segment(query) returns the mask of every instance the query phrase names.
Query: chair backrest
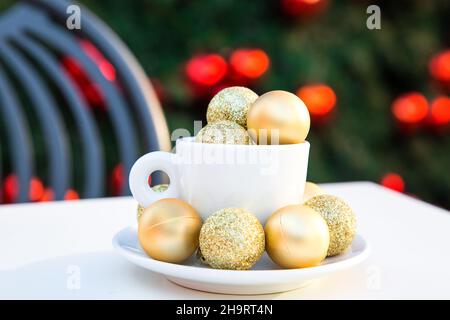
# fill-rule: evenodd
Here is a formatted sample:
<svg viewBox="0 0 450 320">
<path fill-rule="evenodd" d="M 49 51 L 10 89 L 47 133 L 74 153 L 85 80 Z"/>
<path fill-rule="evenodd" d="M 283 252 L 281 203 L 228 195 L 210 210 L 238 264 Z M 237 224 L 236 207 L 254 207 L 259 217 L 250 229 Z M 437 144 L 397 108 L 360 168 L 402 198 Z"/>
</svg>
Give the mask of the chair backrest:
<svg viewBox="0 0 450 320">
<path fill-rule="evenodd" d="M 81 30 L 69 30 L 66 25 L 69 2 L 50 0 L 20 2 L 0 16 L 0 124 L 8 141 L 1 141 L 0 159 L 9 163 L 10 169 L 17 177 L 19 192 L 16 202 L 29 201 L 28 187 L 32 176 L 36 174 L 36 163 L 44 163 L 48 183 L 54 193 L 55 200 L 60 200 L 76 179 L 82 180 L 82 198 L 106 196 L 106 167 L 109 160 L 107 150 L 114 149 L 123 169 L 123 176 L 127 177 L 132 165 L 139 155 L 150 151 L 171 149 L 167 126 L 160 105 L 144 72 L 132 55 L 110 29 L 85 8 L 81 7 Z M 89 93 L 98 95 L 111 128 L 100 130 L 98 122 L 100 117 L 93 108 Z M 89 92 L 83 93 L 79 83 L 71 76 L 71 72 L 82 72 L 88 83 Z M 130 194 L 126 180 L 121 187 L 120 195 Z M 70 137 L 75 134 L 80 144 L 79 148 L 74 148 Z M 40 132 L 42 144 L 36 145 L 36 131 Z M 82 177 L 74 177 L 76 172 L 83 172 Z M 104 131 L 111 133 L 106 137 L 101 135 Z"/>
</svg>

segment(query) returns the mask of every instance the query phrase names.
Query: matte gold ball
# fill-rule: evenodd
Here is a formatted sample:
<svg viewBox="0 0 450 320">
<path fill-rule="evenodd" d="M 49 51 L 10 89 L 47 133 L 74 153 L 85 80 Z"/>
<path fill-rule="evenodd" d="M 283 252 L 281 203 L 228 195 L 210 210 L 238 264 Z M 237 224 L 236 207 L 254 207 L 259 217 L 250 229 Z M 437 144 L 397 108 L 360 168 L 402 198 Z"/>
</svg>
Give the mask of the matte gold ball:
<svg viewBox="0 0 450 320">
<path fill-rule="evenodd" d="M 168 188 L 168 184 L 160 184 L 152 187 L 152 190 L 156 192 L 162 192 L 167 190 Z M 137 212 L 137 218 L 138 222 L 143 213 L 145 208 L 139 204 L 138 203 Z"/>
<path fill-rule="evenodd" d="M 226 208 L 218 211 L 209 217 L 201 228 L 199 241 L 201 253 L 206 263 L 214 268 L 221 269 L 243 270 L 250 269 L 261 257 L 264 251 L 265 243 L 264 229 L 256 217 L 252 214 L 242 209 L 234 208 Z"/>
<path fill-rule="evenodd" d="M 305 188 L 304 193 L 302 197 L 302 201 L 301 202 L 303 203 L 315 196 L 325 194 L 325 191 L 320 187 L 317 184 L 310 182 L 307 181 L 305 184 Z"/>
<path fill-rule="evenodd" d="M 266 223 L 265 227 L 266 241 L 266 250 L 273 261 L 280 266 L 284 268 L 295 268 L 312 267 L 321 263 L 326 257 L 329 244 L 329 233 L 327 225 L 324 219 L 316 212 L 311 208 L 301 205 L 290 205 L 280 209 L 273 213 Z"/>
<path fill-rule="evenodd" d="M 327 222 L 330 234 L 330 244 L 327 255 L 332 256 L 342 253 L 349 247 L 353 240 L 356 233 L 356 218 L 353 211 L 344 201 L 337 197 L 330 195 L 318 195 L 305 202 L 305 205 L 310 207 L 318 212 L 325 220 Z"/>
<path fill-rule="evenodd" d="M 307 136 L 310 128 L 310 116 L 307 108 L 303 101 L 295 95 L 286 91 L 276 90 L 261 95 L 251 106 L 248 112 L 247 121 L 247 126 L 249 133 L 253 140 L 260 144 L 294 144 L 303 142 Z"/>
<path fill-rule="evenodd" d="M 216 122 L 222 120 L 227 120 L 235 122 L 245 128 L 247 124 L 247 115 L 250 105 L 259 97 L 256 93 L 246 87 L 234 86 L 223 89 L 213 97 L 208 106 L 207 113 L 207 122 L 210 123 Z"/>
<path fill-rule="evenodd" d="M 215 144 L 234 144 L 247 145 L 253 143 L 247 131 L 241 126 L 234 122 L 226 120 L 222 120 L 220 121 L 208 124 L 203 128 L 199 132 L 196 137 L 196 142 Z"/>
<path fill-rule="evenodd" d="M 142 248 L 151 258 L 162 261 L 173 263 L 179 263 L 185 260 L 193 254 L 198 246 L 198 238 L 202 223 L 201 219 L 195 209 L 187 203 L 181 200 L 172 198 L 166 198 L 155 202 L 145 209 L 143 214 L 139 221 L 138 230 L 138 238 Z"/>
</svg>

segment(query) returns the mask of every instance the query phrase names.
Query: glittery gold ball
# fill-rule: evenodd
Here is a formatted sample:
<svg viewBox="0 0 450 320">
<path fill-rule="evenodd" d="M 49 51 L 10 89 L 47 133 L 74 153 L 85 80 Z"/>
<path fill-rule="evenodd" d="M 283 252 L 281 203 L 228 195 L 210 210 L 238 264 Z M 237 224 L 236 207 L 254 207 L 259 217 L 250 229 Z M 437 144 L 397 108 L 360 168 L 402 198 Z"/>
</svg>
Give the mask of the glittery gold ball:
<svg viewBox="0 0 450 320">
<path fill-rule="evenodd" d="M 169 185 L 167 184 L 160 184 L 152 187 L 152 190 L 156 192 L 163 192 L 167 190 Z M 139 220 L 143 213 L 145 208 L 138 204 L 137 211 L 137 219 L 139 222 Z"/>
<path fill-rule="evenodd" d="M 346 250 L 352 242 L 356 232 L 356 218 L 353 211 L 344 201 L 337 197 L 330 195 L 318 195 L 305 202 L 305 205 L 310 207 L 318 212 L 325 220 L 327 222 L 330 234 L 330 244 L 327 255 L 330 256 L 338 255 Z"/>
<path fill-rule="evenodd" d="M 265 242 L 265 237 L 263 227 L 254 215 L 242 209 L 234 208 L 227 208 L 218 211 L 207 219 L 201 229 L 199 241 L 201 252 L 205 260 L 211 267 L 219 269 L 245 270 L 251 268 L 260 258 L 264 252 Z"/>
<path fill-rule="evenodd" d="M 321 263 L 326 257 L 329 244 L 329 232 L 326 221 L 321 216 L 321 215 L 311 208 L 303 205 L 290 205 L 280 209 L 273 213 L 267 221 L 265 226 L 266 242 L 266 250 L 273 261 L 280 266 L 284 268 L 295 268 L 312 267 Z"/>
<path fill-rule="evenodd" d="M 229 87 L 222 90 L 213 97 L 208 106 L 207 113 L 207 122 L 211 123 L 222 120 L 229 120 L 237 123 L 245 128 L 247 125 L 247 115 L 250 105 L 259 97 L 256 93 L 247 88 L 238 86 Z"/>
<path fill-rule="evenodd" d="M 234 122 L 226 120 L 220 121 L 208 124 L 203 128 L 199 132 L 196 137 L 196 142 L 215 144 L 236 144 L 247 145 L 253 143 L 249 135 L 245 129 L 241 126 Z"/>
<path fill-rule="evenodd" d="M 260 144 L 295 144 L 303 142 L 307 136 L 310 128 L 310 117 L 308 109 L 301 99 L 289 92 L 280 90 L 276 90 L 261 95 L 251 106 L 248 112 L 247 119 L 247 126 L 249 133 L 253 140 Z"/>
<path fill-rule="evenodd" d="M 310 182 L 307 181 L 305 184 L 305 188 L 304 193 L 302 197 L 302 201 L 301 202 L 303 203 L 315 196 L 325 194 L 325 191 L 320 187 L 317 184 Z"/>
<path fill-rule="evenodd" d="M 181 200 L 173 198 L 166 198 L 155 202 L 145 209 L 143 214 L 139 221 L 138 228 L 138 237 L 140 245 L 147 254 L 154 259 L 172 263 L 180 263 L 192 255 L 198 247 L 198 238 L 202 222 L 200 217 L 194 208 L 187 203 Z"/>
</svg>

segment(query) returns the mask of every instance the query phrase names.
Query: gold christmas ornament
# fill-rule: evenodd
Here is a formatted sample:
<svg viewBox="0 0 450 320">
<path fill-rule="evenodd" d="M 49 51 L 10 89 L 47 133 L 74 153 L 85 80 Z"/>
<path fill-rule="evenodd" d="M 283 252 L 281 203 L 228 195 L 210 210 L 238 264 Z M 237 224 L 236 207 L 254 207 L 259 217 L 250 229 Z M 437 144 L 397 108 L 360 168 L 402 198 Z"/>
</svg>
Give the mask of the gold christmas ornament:
<svg viewBox="0 0 450 320">
<path fill-rule="evenodd" d="M 181 200 L 172 198 L 166 198 L 155 202 L 145 209 L 139 221 L 138 230 L 138 239 L 144 251 L 152 258 L 158 260 L 173 263 L 179 263 L 185 260 L 193 254 L 198 246 L 198 238 L 202 223 L 200 217 L 194 208 L 187 203 Z"/>
<path fill-rule="evenodd" d="M 259 97 L 256 93 L 247 88 L 238 86 L 229 87 L 222 90 L 215 95 L 209 103 L 207 111 L 207 120 L 208 124 L 222 120 L 227 120 L 235 122 L 245 128 L 247 124 L 247 115 L 250 105 Z"/>
<path fill-rule="evenodd" d="M 245 129 L 241 126 L 234 122 L 226 120 L 224 120 L 208 124 L 200 130 L 196 137 L 196 142 L 216 144 L 236 144 L 247 145 L 253 143 L 249 135 Z"/>
<path fill-rule="evenodd" d="M 327 224 L 320 214 L 319 214 L 312 209 L 303 205 L 289 205 L 278 210 L 268 219 L 265 226 L 266 242 L 266 250 L 271 259 L 277 264 L 284 268 L 295 268 L 312 267 L 321 263 L 326 257 L 329 244 L 329 233 Z"/>
<path fill-rule="evenodd" d="M 162 192 L 166 191 L 169 185 L 167 184 L 160 184 L 152 187 L 152 190 L 156 192 Z M 145 208 L 138 204 L 137 211 L 137 219 L 139 222 L 139 220 L 143 213 Z"/>
<path fill-rule="evenodd" d="M 307 108 L 303 101 L 295 95 L 286 91 L 276 90 L 261 95 L 251 106 L 248 112 L 247 119 L 247 126 L 251 138 L 259 144 L 294 144 L 303 142 L 307 136 L 310 128 L 310 116 Z"/>
<path fill-rule="evenodd" d="M 356 232 L 356 218 L 353 211 L 344 201 L 337 197 L 330 195 L 318 195 L 305 202 L 305 205 L 310 207 L 318 212 L 325 220 L 327 222 L 330 234 L 330 244 L 327 255 L 332 256 L 337 255 L 345 251 L 349 247 L 353 240 Z"/>
<path fill-rule="evenodd" d="M 315 196 L 325 194 L 325 191 L 320 187 L 317 184 L 310 182 L 307 181 L 305 184 L 305 188 L 304 193 L 302 197 L 302 201 L 301 202 L 303 203 Z"/>
<path fill-rule="evenodd" d="M 244 270 L 249 269 L 260 259 L 264 251 L 265 243 L 264 229 L 256 217 L 252 214 L 242 209 L 234 208 L 226 208 L 216 212 L 207 219 L 201 229 L 199 241 L 201 253 L 207 264 L 214 268 L 221 269 Z"/>
</svg>

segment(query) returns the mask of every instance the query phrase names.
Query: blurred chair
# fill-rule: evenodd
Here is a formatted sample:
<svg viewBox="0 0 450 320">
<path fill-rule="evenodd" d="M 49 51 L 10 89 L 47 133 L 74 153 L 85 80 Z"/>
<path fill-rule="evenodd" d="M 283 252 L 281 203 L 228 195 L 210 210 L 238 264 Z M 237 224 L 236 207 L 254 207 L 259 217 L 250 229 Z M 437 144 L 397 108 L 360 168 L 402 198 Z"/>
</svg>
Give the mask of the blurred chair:
<svg viewBox="0 0 450 320">
<path fill-rule="evenodd" d="M 17 177 L 18 189 L 17 202 L 29 202 L 29 184 L 33 175 L 44 176 L 53 191 L 55 200 L 62 200 L 66 192 L 73 184 L 74 178 L 82 179 L 81 198 L 105 197 L 108 161 L 105 149 L 114 144 L 117 150 L 117 157 L 123 169 L 124 182 L 120 187 L 120 194 L 125 195 L 129 194 L 127 179 L 130 168 L 139 155 L 150 151 L 170 149 L 169 133 L 160 105 L 144 72 L 130 52 L 109 28 L 85 8 L 81 6 L 81 30 L 69 30 L 65 24 L 68 17 L 67 9 L 71 2 L 55 0 L 20 1 L 0 16 L 0 124 L 3 128 L 5 141 L 0 141 L 0 167 L 6 162 L 10 163 L 9 171 Z M 89 89 L 101 97 L 105 114 L 112 128 L 112 133 L 103 140 L 98 119 L 88 94 L 83 93 L 72 73 L 82 72 L 89 83 Z M 76 134 L 81 146 L 79 150 L 73 150 L 69 141 L 70 134 Z M 32 144 L 37 131 L 41 135 L 44 146 Z M 38 160 L 46 164 L 45 172 L 36 172 Z M 69 132 L 69 127 L 76 127 L 76 133 Z M 3 166 L 0 171 L 3 175 L 7 174 Z M 82 171 L 82 178 L 73 176 Z M 82 161 L 74 161 L 78 157 Z"/>
</svg>

